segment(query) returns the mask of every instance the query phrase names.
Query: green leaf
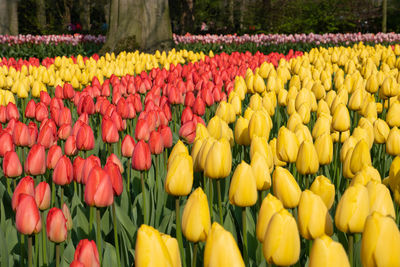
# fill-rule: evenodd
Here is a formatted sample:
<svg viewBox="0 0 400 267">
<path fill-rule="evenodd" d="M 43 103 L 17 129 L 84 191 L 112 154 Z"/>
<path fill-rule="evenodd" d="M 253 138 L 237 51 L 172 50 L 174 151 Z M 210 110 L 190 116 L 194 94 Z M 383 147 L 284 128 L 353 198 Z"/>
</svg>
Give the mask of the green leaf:
<svg viewBox="0 0 400 267">
<path fill-rule="evenodd" d="M 120 223 L 125 230 L 128 235 L 129 239 L 129 240 L 132 244 L 133 240 L 133 237 L 137 229 L 137 228 L 130 219 L 126 213 L 122 211 L 120 207 L 117 205 L 115 206 L 116 210 L 116 217 L 118 218 L 118 222 L 120 222 Z"/>
<path fill-rule="evenodd" d="M 1 266 L 9 266 L 9 262 L 8 261 L 9 257 L 7 245 L 7 242 L 0 242 L 0 250 Z M 3 230 L 0 227 L 0 240 L 6 240 Z"/>
<path fill-rule="evenodd" d="M 64 252 L 62 256 L 62 263 L 63 265 L 68 267 L 73 260 L 74 259 L 75 247 L 74 247 L 72 242 L 69 242 L 66 247 L 65 246 Z"/>
<path fill-rule="evenodd" d="M 115 247 L 109 243 L 107 242 L 105 242 L 105 248 L 103 261 L 102 265 L 105 266 L 116 266 L 117 264 L 117 260 Z"/>
</svg>

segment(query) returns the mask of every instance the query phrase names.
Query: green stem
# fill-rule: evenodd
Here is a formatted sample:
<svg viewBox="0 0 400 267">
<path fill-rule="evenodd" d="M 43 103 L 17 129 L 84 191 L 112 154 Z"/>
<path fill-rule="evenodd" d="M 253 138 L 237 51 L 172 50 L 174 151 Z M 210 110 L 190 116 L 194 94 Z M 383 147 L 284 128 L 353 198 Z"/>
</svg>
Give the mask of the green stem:
<svg viewBox="0 0 400 267">
<path fill-rule="evenodd" d="M 32 236 L 28 236 L 28 266 L 31 267 L 32 267 Z"/>
<path fill-rule="evenodd" d="M 44 266 L 47 266 L 47 244 L 45 226 L 45 222 L 44 218 L 45 216 L 43 211 L 41 215 L 42 217 L 42 254 L 44 255 L 42 255 Z"/>
<path fill-rule="evenodd" d="M 249 261 L 248 257 L 247 242 L 247 222 L 246 211 L 246 207 L 243 207 L 242 210 L 242 217 L 243 235 L 243 254 L 244 258 L 245 266 L 248 266 Z"/>
<path fill-rule="evenodd" d="M 127 184 L 127 188 L 128 196 L 130 196 L 130 182 L 131 176 L 132 162 L 132 158 L 129 158 L 128 163 L 129 164 L 128 167 L 128 171 Z"/>
<path fill-rule="evenodd" d="M 355 266 L 353 264 L 353 258 L 354 254 L 353 256 L 354 239 L 354 235 L 352 234 L 348 234 L 348 247 L 349 259 L 350 265 L 351 267 Z"/>
<path fill-rule="evenodd" d="M 89 209 L 89 229 L 88 236 L 90 237 L 92 231 L 93 219 L 93 211 L 94 207 L 92 205 Z"/>
<path fill-rule="evenodd" d="M 61 199 L 60 205 L 61 210 L 64 203 L 64 189 L 62 185 L 61 188 L 61 194 L 60 201 Z"/>
<path fill-rule="evenodd" d="M 222 213 L 222 209 L 221 192 L 220 179 L 219 179 L 215 182 L 217 183 L 217 187 L 218 203 L 219 210 L 220 224 L 222 225 L 224 224 L 223 219 Z"/>
<path fill-rule="evenodd" d="M 12 195 L 13 195 L 11 188 L 11 180 L 10 178 L 6 178 L 7 184 L 7 191 L 10 197 L 10 199 L 12 199 Z"/>
<path fill-rule="evenodd" d="M 147 206 L 146 208 L 146 197 L 145 192 L 146 192 L 144 180 L 144 173 L 142 170 L 140 173 L 141 180 L 142 192 L 143 205 L 144 213 L 143 212 L 144 220 L 144 224 L 148 225 Z"/>
<path fill-rule="evenodd" d="M 56 262 L 56 267 L 59 267 L 60 257 L 60 245 L 58 242 L 56 245 L 56 260 L 55 258 Z"/>
<path fill-rule="evenodd" d="M 194 243 L 193 250 L 192 266 L 192 267 L 196 267 L 197 261 L 197 257 L 198 243 Z"/>
<path fill-rule="evenodd" d="M 101 236 L 100 219 L 101 221 L 100 214 L 100 209 L 98 208 L 96 208 L 96 212 L 97 230 L 97 234 L 96 241 L 98 249 L 99 255 L 100 267 L 102 263 L 102 243 Z"/>
<path fill-rule="evenodd" d="M 115 201 L 112 205 L 113 220 L 114 228 L 114 239 L 116 250 L 117 262 L 117 266 L 119 267 L 121 266 L 120 261 L 119 243 L 118 237 L 117 220 L 115 209 Z"/>
<path fill-rule="evenodd" d="M 56 191 L 55 184 L 52 180 L 51 182 L 52 186 L 52 191 L 51 189 L 52 193 L 51 202 L 51 207 L 54 207 L 55 200 L 55 196 L 56 192 L 54 191 Z"/>
<path fill-rule="evenodd" d="M 180 252 L 183 265 L 184 266 L 186 266 L 186 262 L 185 260 L 183 246 L 182 235 L 180 213 L 180 200 L 178 195 L 175 200 L 175 204 L 176 220 L 176 234 Z"/>
<path fill-rule="evenodd" d="M 24 267 L 25 265 L 24 266 L 25 250 L 25 236 L 22 234 L 20 234 L 20 262 L 21 267 Z"/>
<path fill-rule="evenodd" d="M 38 265 L 39 255 L 39 245 L 40 241 L 39 243 L 40 234 L 38 233 L 39 234 L 35 234 L 35 256 L 34 261 L 36 264 L 37 265 Z"/>
</svg>

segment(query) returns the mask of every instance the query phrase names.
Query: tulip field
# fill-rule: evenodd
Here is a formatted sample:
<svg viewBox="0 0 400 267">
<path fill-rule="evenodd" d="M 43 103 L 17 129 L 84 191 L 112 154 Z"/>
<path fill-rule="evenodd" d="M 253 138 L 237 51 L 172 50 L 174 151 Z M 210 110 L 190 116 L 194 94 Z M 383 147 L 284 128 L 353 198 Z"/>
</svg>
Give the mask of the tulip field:
<svg viewBox="0 0 400 267">
<path fill-rule="evenodd" d="M 374 46 L 361 42 L 343 47 L 333 42 L 331 47 L 316 47 L 304 52 L 290 50 L 285 54 L 274 52 L 268 54 L 247 52 L 217 53 L 186 50 L 157 51 L 153 54 L 130 52 L 55 57 L 18 59 L 5 56 L 0 62 L 0 154 L 2 169 L 0 181 L 0 266 L 138 266 L 311 266 L 400 266 L 400 72 L 400 45 L 375 42 Z M 370 42 L 374 37 L 352 35 L 352 40 Z"/>
</svg>

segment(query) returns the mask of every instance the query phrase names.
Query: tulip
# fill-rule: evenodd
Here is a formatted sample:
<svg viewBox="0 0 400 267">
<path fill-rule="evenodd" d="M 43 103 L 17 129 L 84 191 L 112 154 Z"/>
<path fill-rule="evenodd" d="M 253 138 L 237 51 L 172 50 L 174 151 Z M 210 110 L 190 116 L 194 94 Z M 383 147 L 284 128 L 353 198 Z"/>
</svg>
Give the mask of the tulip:
<svg viewBox="0 0 400 267">
<path fill-rule="evenodd" d="M 264 199 L 262 202 L 260 210 L 258 215 L 256 227 L 256 234 L 258 241 L 262 243 L 264 240 L 265 234 L 268 228 L 268 226 L 274 214 L 278 212 L 283 209 L 283 205 L 281 201 L 277 198 L 271 194 L 269 193 Z"/>
<path fill-rule="evenodd" d="M 393 127 L 390 131 L 386 142 L 386 153 L 388 153 L 390 155 L 395 156 L 400 155 L 400 131 L 397 127 Z"/>
<path fill-rule="evenodd" d="M 150 152 L 153 154 L 157 155 L 162 153 L 164 149 L 164 146 L 162 137 L 160 133 L 156 131 L 152 131 L 150 135 L 149 142 Z"/>
<path fill-rule="evenodd" d="M 204 267 L 230 266 L 235 267 L 241 266 L 245 266 L 241 255 L 237 245 L 231 233 L 227 231 L 221 226 L 218 223 L 214 222 L 208 235 L 204 251 Z"/>
<path fill-rule="evenodd" d="M 50 187 L 48 183 L 43 181 L 44 182 L 41 182 L 36 186 L 34 195 L 36 204 L 39 209 L 43 211 L 48 209 L 50 206 L 51 195 L 51 191 Z"/>
<path fill-rule="evenodd" d="M 54 145 L 50 147 L 48 151 L 46 161 L 46 165 L 48 169 L 54 169 L 58 161 L 62 156 L 62 151 L 61 147 L 57 145 Z"/>
<path fill-rule="evenodd" d="M 108 161 L 104 167 L 104 171 L 108 174 L 111 180 L 112 185 L 114 193 L 114 194 L 118 196 L 122 194 L 123 188 L 123 182 L 122 177 L 119 166 L 113 162 L 112 161 Z"/>
<path fill-rule="evenodd" d="M 388 112 L 386 116 L 386 120 L 387 124 L 391 127 L 399 127 L 400 125 L 400 119 L 398 115 L 400 111 L 400 103 L 397 101 L 390 106 Z"/>
<path fill-rule="evenodd" d="M 73 156 L 77 155 L 78 151 L 76 145 L 76 140 L 75 136 L 72 135 L 67 138 L 67 139 L 64 146 L 64 151 L 65 155 L 69 156 Z"/>
<path fill-rule="evenodd" d="M 250 149 L 250 157 L 252 161 L 254 159 L 253 158 L 257 152 L 263 156 L 266 160 L 270 173 L 273 171 L 274 167 L 274 155 L 272 151 L 272 148 L 268 143 L 266 138 L 256 136 L 252 138 Z"/>
<path fill-rule="evenodd" d="M 0 134 L 0 157 L 4 157 L 7 151 L 14 151 L 14 145 L 13 141 L 12 136 L 11 134 L 5 131 L 1 131 Z"/>
<path fill-rule="evenodd" d="M 317 267 L 322 266 L 333 267 L 337 266 L 350 267 L 350 264 L 345 251 L 342 245 L 338 242 L 334 241 L 328 236 L 324 235 L 314 240 L 310 253 L 309 264 L 310 267 Z"/>
<path fill-rule="evenodd" d="M 3 161 L 3 172 L 5 177 L 10 178 L 14 178 L 20 176 L 22 173 L 22 166 L 18 157 L 17 153 L 13 151 L 8 151 L 7 153 L 6 151 Z"/>
<path fill-rule="evenodd" d="M 133 152 L 135 144 L 134 138 L 129 135 L 126 135 L 122 141 L 121 146 L 121 148 L 122 156 L 130 158 L 132 157 Z"/>
<path fill-rule="evenodd" d="M 391 217 L 387 217 L 377 212 L 373 212 L 366 220 L 364 231 L 362 236 L 361 247 L 361 259 L 363 266 L 369 267 L 372 266 L 400 266 L 400 258 L 397 253 L 400 248 L 400 233 L 395 222 Z"/>
<path fill-rule="evenodd" d="M 47 235 L 50 241 L 57 243 L 60 243 L 65 241 L 67 237 L 68 230 L 66 224 L 67 220 L 64 215 L 61 209 L 59 209 L 54 207 L 49 210 L 49 213 L 47 214 L 46 225 L 46 229 Z"/>
<path fill-rule="evenodd" d="M 142 140 L 147 141 L 149 140 L 150 134 L 149 126 L 147 120 L 143 119 L 139 119 L 137 122 L 135 130 L 135 139 L 138 141 Z"/>
<path fill-rule="evenodd" d="M 18 231 L 22 234 L 27 235 L 36 234 L 40 232 L 42 227 L 41 219 L 39 211 L 34 198 L 32 195 L 22 193 L 18 195 L 19 201 L 16 212 L 16 227 Z"/>
<path fill-rule="evenodd" d="M 252 169 L 250 165 L 243 161 L 236 168 L 231 181 L 229 191 L 229 199 L 231 204 L 242 207 L 246 207 L 251 206 L 255 204 L 257 200 L 257 190 L 256 179 Z"/>
<path fill-rule="evenodd" d="M 355 147 L 352 153 L 350 161 L 350 168 L 351 172 L 355 174 L 356 173 L 361 170 L 366 166 L 370 166 L 371 165 L 371 161 L 370 152 L 368 146 L 368 145 L 365 140 L 360 140 Z"/>
<path fill-rule="evenodd" d="M 13 135 L 13 141 L 16 146 L 23 146 L 21 147 L 29 146 L 29 145 L 31 142 L 30 138 L 29 129 L 27 125 L 21 122 L 17 122 L 14 128 Z"/>
<path fill-rule="evenodd" d="M 314 181 L 311 185 L 310 189 L 314 194 L 319 195 L 325 204 L 328 210 L 332 207 L 335 197 L 335 187 L 328 178 L 322 175 L 321 176 L 317 176 Z"/>
<path fill-rule="evenodd" d="M 94 147 L 94 136 L 93 131 L 89 125 L 84 123 L 84 124 L 81 125 L 76 136 L 76 145 L 78 149 L 79 150 L 88 151 L 93 149 Z"/>
<path fill-rule="evenodd" d="M 315 144 L 314 145 L 318 156 L 318 160 L 320 165 L 327 165 L 331 163 L 333 158 L 333 142 L 331 137 L 329 133 L 326 133 L 321 135 L 315 140 Z"/>
<path fill-rule="evenodd" d="M 78 244 L 75 251 L 74 257 L 74 261 L 78 261 L 78 262 L 82 263 L 83 266 L 88 267 L 100 267 L 99 256 L 95 241 L 90 241 L 87 239 L 82 239 Z"/>
<path fill-rule="evenodd" d="M 371 215 L 375 210 L 384 216 L 390 216 L 395 219 L 396 217 L 393 202 L 390 193 L 389 189 L 384 185 L 373 181 L 369 181 L 367 185 L 367 189 L 368 189 L 370 213 Z"/>
<path fill-rule="evenodd" d="M 62 211 L 64 216 L 66 220 L 66 226 L 68 231 L 72 230 L 73 226 L 73 223 L 72 218 L 68 207 L 65 202 L 62 206 Z"/>
<path fill-rule="evenodd" d="M 253 171 L 256 181 L 257 190 L 261 191 L 268 190 L 271 186 L 271 178 L 267 160 L 266 159 L 262 154 L 256 151 L 252 157 L 251 162 L 251 167 Z"/>
<path fill-rule="evenodd" d="M 284 126 L 283 126 L 279 129 L 276 144 L 276 148 L 278 159 L 283 160 L 281 161 L 289 162 L 291 163 L 296 162 L 297 157 L 299 148 L 299 145 L 298 140 L 295 134 L 289 130 Z"/>
<path fill-rule="evenodd" d="M 299 149 L 298 152 L 296 163 L 296 167 L 298 172 L 304 175 L 309 174 L 313 174 L 317 172 L 319 168 L 318 154 L 312 142 L 306 140 L 301 144 Z M 308 180 L 306 183 L 308 184 Z"/>
<path fill-rule="evenodd" d="M 137 233 L 136 243 L 135 248 L 135 266 L 140 267 L 144 266 L 149 267 L 157 266 L 164 267 L 171 266 L 175 266 L 173 260 L 165 243 L 161 237 L 160 233 L 155 229 L 153 227 L 142 224 Z"/>
<path fill-rule="evenodd" d="M 358 233 L 363 232 L 366 219 L 369 213 L 369 199 L 368 192 L 367 188 L 359 184 L 354 184 L 356 185 L 348 187 L 342 196 L 340 200 L 336 209 L 335 218 L 335 223 L 337 228 L 341 231 L 347 233 Z"/>
<path fill-rule="evenodd" d="M 188 121 L 182 125 L 179 131 L 179 136 L 183 138 L 186 142 L 190 144 L 193 143 L 194 140 L 196 135 L 196 125 L 195 121 Z"/>
<path fill-rule="evenodd" d="M 83 167 L 84 167 L 85 159 L 84 159 L 79 156 L 78 156 L 74 159 L 73 166 L 73 178 L 75 182 L 80 183 L 81 183 L 82 179 Z"/>
<path fill-rule="evenodd" d="M 161 136 L 163 140 L 164 149 L 165 148 L 169 148 L 171 147 L 173 143 L 172 141 L 173 141 L 171 129 L 167 126 L 163 126 L 163 125 L 158 129 L 160 132 Z M 201 124 L 196 124 L 199 125 L 203 125 Z"/>
<path fill-rule="evenodd" d="M 142 140 L 140 140 L 135 146 L 135 147 L 132 154 L 132 166 L 135 170 L 144 171 L 149 170 L 151 166 L 151 157 L 149 145 Z"/>
<path fill-rule="evenodd" d="M 265 113 L 261 111 L 257 111 L 255 112 L 254 112 L 249 121 L 248 130 L 249 136 L 251 140 L 254 136 L 266 137 L 268 139 L 271 127 L 269 123 L 269 119 Z"/>
<path fill-rule="evenodd" d="M 276 168 L 273 174 L 273 180 L 272 182 L 274 195 L 281 200 L 285 208 L 293 208 L 298 206 L 300 200 L 301 194 L 301 189 L 292 175 L 287 169 L 280 167 L 276 167 Z"/>
<path fill-rule="evenodd" d="M 168 166 L 167 176 L 165 182 L 165 189 L 168 194 L 176 196 L 184 196 L 189 194 L 192 188 L 193 180 L 193 166 L 192 157 L 184 152 L 179 154 L 175 155 L 169 163 Z"/>
<path fill-rule="evenodd" d="M 263 254 L 268 263 L 277 265 L 282 266 L 287 266 L 295 264 L 298 260 L 300 255 L 300 240 L 299 233 L 297 227 L 296 221 L 290 213 L 286 209 L 282 209 L 273 215 L 269 223 L 263 242 Z"/>
<path fill-rule="evenodd" d="M 53 176 L 53 181 L 55 184 L 63 186 L 71 183 L 73 179 L 73 166 L 69 158 L 65 155 L 58 160 L 58 161 L 54 169 Z"/>
<path fill-rule="evenodd" d="M 98 166 L 94 166 L 90 173 L 85 186 L 84 199 L 87 205 L 91 206 L 102 207 L 106 207 L 111 205 L 114 201 L 113 194 L 113 188 L 111 180 L 107 172 L 102 169 Z"/>
<path fill-rule="evenodd" d="M 302 192 L 299 204 L 298 211 L 298 222 L 300 234 L 306 239 L 315 239 L 325 234 L 329 235 L 333 235 L 333 230 L 332 219 L 329 214 L 326 206 L 320 197 L 316 194 L 309 190 L 306 190 Z"/>
<path fill-rule="evenodd" d="M 333 114 L 332 121 L 332 127 L 335 131 L 344 132 L 350 129 L 350 116 L 347 107 L 343 104 L 339 104 L 335 109 Z"/>
<path fill-rule="evenodd" d="M 46 159 L 45 150 L 44 146 L 43 146 L 39 144 L 35 144 L 30 150 L 26 159 L 24 168 L 26 173 L 30 175 L 41 175 L 45 173 L 46 169 Z"/>
<path fill-rule="evenodd" d="M 25 110 L 25 117 L 28 118 L 32 119 L 35 118 L 36 103 L 35 103 L 34 99 L 31 99 L 27 104 Z"/>
<path fill-rule="evenodd" d="M 223 178 L 228 176 L 231 170 L 232 162 L 232 156 L 229 143 L 227 139 L 223 137 L 219 140 L 215 141 L 209 150 L 206 159 L 204 168 L 205 174 L 208 178 L 216 179 Z"/>
<path fill-rule="evenodd" d="M 183 211 L 182 218 L 182 230 L 185 238 L 194 243 L 206 241 L 207 236 L 211 227 L 211 224 L 209 208 L 207 198 L 202 189 L 199 187 L 191 193 L 185 206 Z"/>
<path fill-rule="evenodd" d="M 387 124 L 384 120 L 380 119 L 377 119 L 374 123 L 373 125 L 374 129 L 374 139 L 375 143 L 381 144 L 385 143 L 388 137 L 390 130 L 389 126 Z"/>
<path fill-rule="evenodd" d="M 235 127 L 234 135 L 235 137 L 235 142 L 239 145 L 246 145 L 246 146 L 250 145 L 250 138 L 248 129 L 249 121 L 246 119 L 242 117 L 239 117 L 236 122 Z"/>
<path fill-rule="evenodd" d="M 165 234 L 161 234 L 161 238 L 163 241 L 170 255 L 172 262 L 173 266 L 181 267 L 181 261 L 179 249 L 177 240 L 169 235 Z"/>
<path fill-rule="evenodd" d="M 102 133 L 102 139 L 104 143 L 114 143 L 118 142 L 119 138 L 118 130 L 116 125 L 112 119 L 108 117 L 103 117 L 101 125 Z"/>
</svg>

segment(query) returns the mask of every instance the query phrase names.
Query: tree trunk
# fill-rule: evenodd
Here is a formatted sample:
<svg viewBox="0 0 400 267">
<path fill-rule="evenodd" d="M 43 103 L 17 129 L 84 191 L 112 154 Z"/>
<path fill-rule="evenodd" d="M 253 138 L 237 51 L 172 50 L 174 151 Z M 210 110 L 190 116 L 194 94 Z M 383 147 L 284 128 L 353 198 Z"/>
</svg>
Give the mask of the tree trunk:
<svg viewBox="0 0 400 267">
<path fill-rule="evenodd" d="M 63 0 L 64 8 L 63 21 L 63 23 L 65 28 L 69 26 L 71 23 L 71 14 L 72 4 L 72 0 Z"/>
<path fill-rule="evenodd" d="M 38 27 L 41 33 L 42 33 L 45 31 L 46 27 L 46 10 L 45 1 L 43 0 L 36 0 L 36 14 L 38 23 Z"/>
<path fill-rule="evenodd" d="M 235 26 L 234 21 L 234 0 L 227 0 L 227 4 L 228 20 L 228 29 L 232 30 L 230 31 L 234 30 Z"/>
<path fill-rule="evenodd" d="M 387 0 L 383 0 L 382 3 L 382 10 L 383 14 L 382 19 L 382 32 L 385 33 L 386 33 L 387 29 Z"/>
<path fill-rule="evenodd" d="M 91 1 L 89 0 L 81 0 L 79 1 L 80 9 L 80 14 L 79 14 L 81 25 L 82 23 L 82 30 L 85 31 L 89 31 L 90 29 L 90 15 Z"/>
<path fill-rule="evenodd" d="M 0 34 L 18 35 L 18 4 L 17 0 L 0 0 Z"/>
<path fill-rule="evenodd" d="M 172 33 L 169 13 L 168 0 L 112 0 L 111 2 L 109 26 L 107 36 L 107 40 L 101 52 L 112 51 L 119 52 L 123 50 L 133 50 L 139 48 L 145 50 L 159 48 L 163 45 L 170 45 L 172 42 Z"/>
</svg>

